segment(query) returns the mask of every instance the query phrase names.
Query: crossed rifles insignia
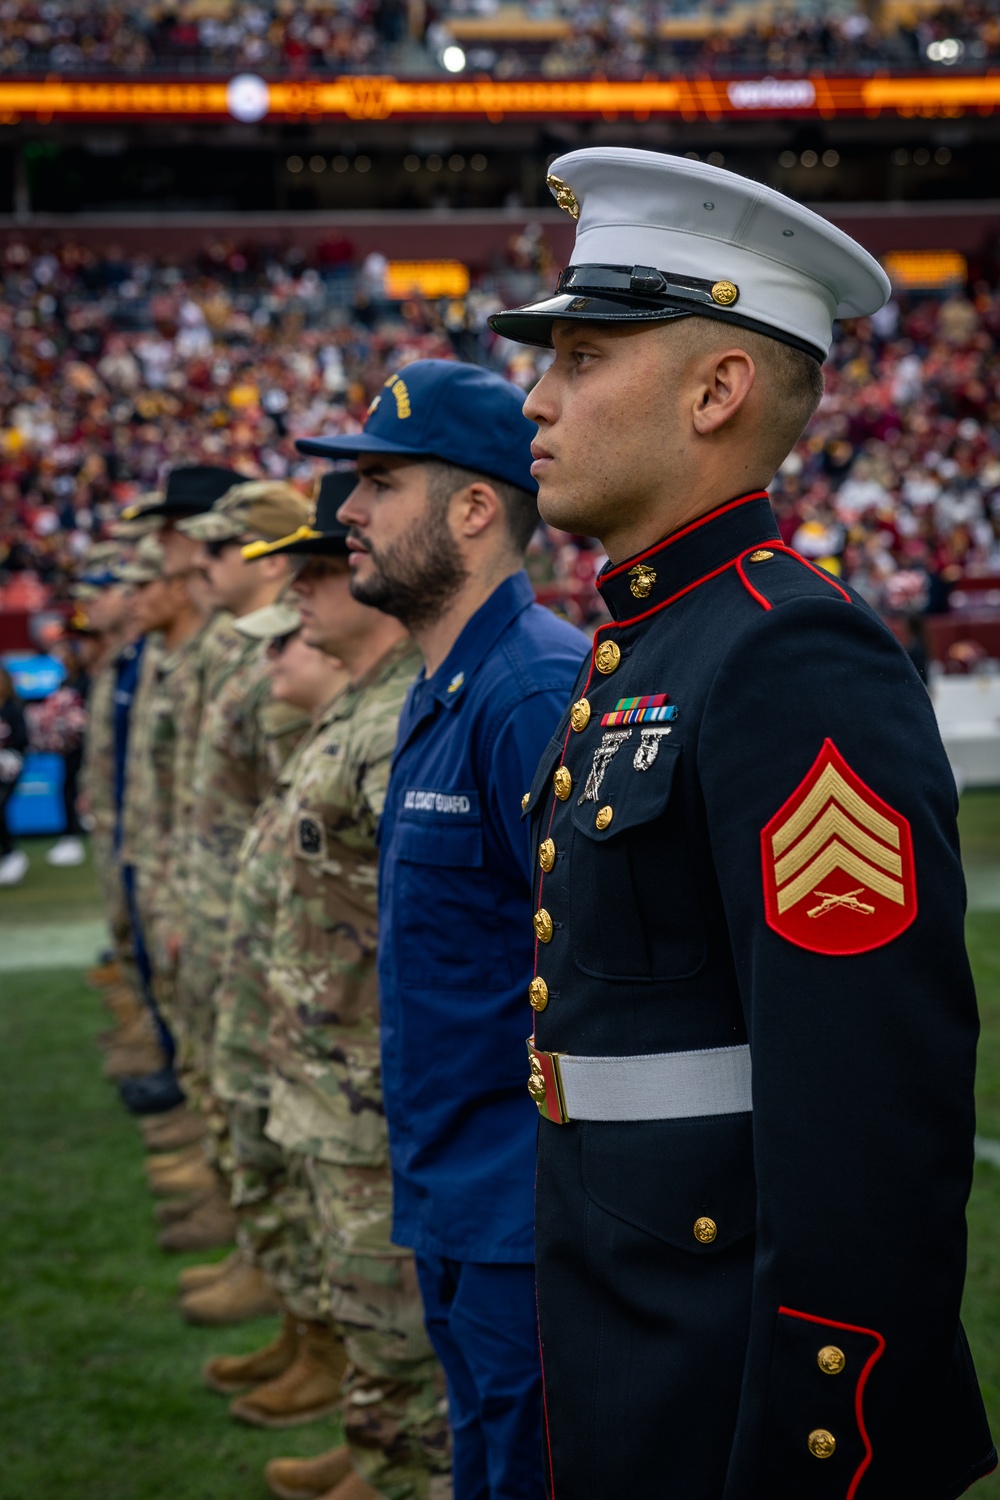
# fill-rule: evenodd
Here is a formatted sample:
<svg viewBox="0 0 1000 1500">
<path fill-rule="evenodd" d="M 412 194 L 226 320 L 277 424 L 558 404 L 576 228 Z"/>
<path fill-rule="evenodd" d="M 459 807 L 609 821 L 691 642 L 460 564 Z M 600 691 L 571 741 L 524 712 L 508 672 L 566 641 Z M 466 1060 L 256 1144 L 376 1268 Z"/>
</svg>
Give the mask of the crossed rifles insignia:
<svg viewBox="0 0 1000 1500">
<path fill-rule="evenodd" d="M 901 934 L 917 916 L 917 898 L 911 834 L 908 821 L 872 791 L 852 770 L 829 738 L 802 783 L 762 830 L 761 839 L 765 911 L 769 927 L 800 947 L 826 954 L 861 953 L 882 946 Z"/>
</svg>

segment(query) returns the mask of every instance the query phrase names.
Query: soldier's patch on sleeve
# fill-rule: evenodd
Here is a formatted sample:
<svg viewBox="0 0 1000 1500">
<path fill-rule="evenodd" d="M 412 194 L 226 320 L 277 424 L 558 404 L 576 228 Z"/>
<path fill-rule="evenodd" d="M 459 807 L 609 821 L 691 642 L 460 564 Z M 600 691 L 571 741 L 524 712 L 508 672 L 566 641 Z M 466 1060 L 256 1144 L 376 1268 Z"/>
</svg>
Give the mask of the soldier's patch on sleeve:
<svg viewBox="0 0 1000 1500">
<path fill-rule="evenodd" d="M 873 792 L 848 766 L 829 738 L 802 783 L 761 831 L 765 912 L 768 925 L 788 941 L 811 951 L 833 955 L 859 954 L 887 944 L 912 924 L 918 909 L 910 823 Z"/>
<path fill-rule="evenodd" d="M 315 818 L 308 816 L 301 816 L 298 821 L 297 834 L 298 845 L 300 854 L 308 858 L 316 858 L 321 856 L 323 852 L 324 839 L 322 826 Z"/>
</svg>

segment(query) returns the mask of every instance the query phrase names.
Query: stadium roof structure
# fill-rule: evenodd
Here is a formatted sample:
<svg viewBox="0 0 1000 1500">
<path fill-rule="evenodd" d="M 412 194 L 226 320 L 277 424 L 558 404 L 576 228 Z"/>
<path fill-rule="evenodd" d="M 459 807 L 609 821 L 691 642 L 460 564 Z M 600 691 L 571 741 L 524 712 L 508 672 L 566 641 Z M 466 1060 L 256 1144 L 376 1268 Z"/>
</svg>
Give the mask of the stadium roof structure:
<svg viewBox="0 0 1000 1500">
<path fill-rule="evenodd" d="M 797 119 L 877 118 L 887 115 L 904 119 L 953 120 L 969 115 L 989 116 L 1000 109 L 1000 73 L 953 76 L 902 75 L 836 76 L 813 73 L 800 77 L 661 78 L 498 81 L 487 77 L 436 80 L 350 75 L 329 79 L 266 80 L 246 74 L 232 78 L 141 81 L 56 79 L 0 81 L 0 125 L 99 121 L 182 120 L 257 123 L 467 119 L 484 121 L 565 119 L 718 121 L 744 118 Z"/>
</svg>

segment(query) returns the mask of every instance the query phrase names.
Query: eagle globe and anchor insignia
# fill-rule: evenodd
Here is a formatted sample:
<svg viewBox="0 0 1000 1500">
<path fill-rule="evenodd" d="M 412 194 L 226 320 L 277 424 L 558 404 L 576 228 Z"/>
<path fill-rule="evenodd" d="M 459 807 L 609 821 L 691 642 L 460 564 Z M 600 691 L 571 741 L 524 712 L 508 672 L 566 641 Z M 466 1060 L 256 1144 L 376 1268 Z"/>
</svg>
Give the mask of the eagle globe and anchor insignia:
<svg viewBox="0 0 1000 1500">
<path fill-rule="evenodd" d="M 629 569 L 630 591 L 634 598 L 641 600 L 648 598 L 657 578 L 656 570 L 647 565 L 640 563 Z"/>
<path fill-rule="evenodd" d="M 811 951 L 832 955 L 858 954 L 883 946 L 904 932 L 918 914 L 915 869 L 909 821 L 885 802 L 853 772 L 829 738 L 812 767 L 795 792 L 761 831 L 765 915 L 769 926 L 788 941 Z"/>
</svg>

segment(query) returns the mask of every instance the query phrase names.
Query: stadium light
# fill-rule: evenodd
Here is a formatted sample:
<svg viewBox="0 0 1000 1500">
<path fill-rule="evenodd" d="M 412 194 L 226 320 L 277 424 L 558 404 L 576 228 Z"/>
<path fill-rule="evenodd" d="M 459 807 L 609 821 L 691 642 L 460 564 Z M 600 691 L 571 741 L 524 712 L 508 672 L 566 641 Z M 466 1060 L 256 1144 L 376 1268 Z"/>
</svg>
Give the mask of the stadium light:
<svg viewBox="0 0 1000 1500">
<path fill-rule="evenodd" d="M 955 38 L 947 38 L 929 43 L 926 48 L 926 57 L 932 62 L 938 62 L 948 65 L 952 65 L 960 59 L 965 50 L 963 42 Z"/>
<path fill-rule="evenodd" d="M 463 71 L 466 65 L 466 55 L 463 49 L 456 45 L 448 45 L 441 54 L 441 60 L 445 69 L 451 73 L 459 73 Z"/>
</svg>

